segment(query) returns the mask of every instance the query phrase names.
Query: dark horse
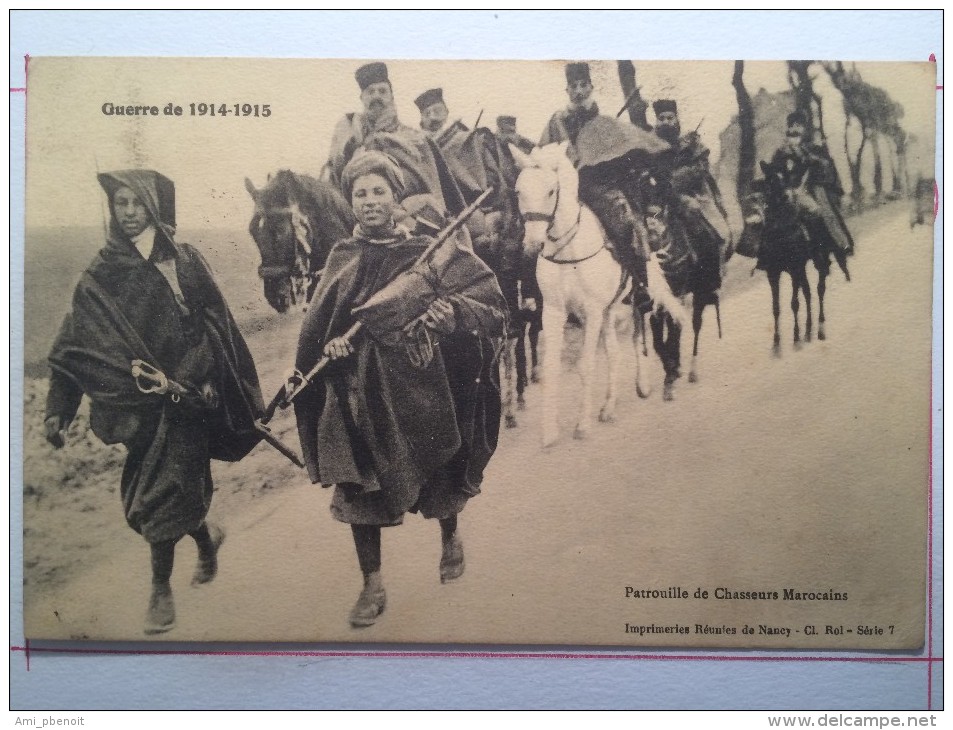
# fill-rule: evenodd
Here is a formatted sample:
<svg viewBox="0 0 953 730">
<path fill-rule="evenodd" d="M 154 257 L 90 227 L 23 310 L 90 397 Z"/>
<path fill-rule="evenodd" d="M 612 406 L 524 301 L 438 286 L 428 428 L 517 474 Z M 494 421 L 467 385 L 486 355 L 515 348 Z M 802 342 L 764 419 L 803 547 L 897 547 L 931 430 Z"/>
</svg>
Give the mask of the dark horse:
<svg viewBox="0 0 953 730">
<path fill-rule="evenodd" d="M 799 293 L 803 294 L 806 310 L 804 341 L 811 342 L 813 331 L 811 289 L 806 270 L 807 262 L 812 262 L 818 273 L 817 293 L 819 309 L 817 331 L 818 340 L 825 340 L 824 297 L 833 254 L 849 282 L 846 257 L 852 250 L 852 241 L 840 217 L 834 224 L 843 227 L 841 233 L 850 244 L 850 248 L 837 247 L 820 214 L 827 202 L 826 197 L 819 202 L 812 194 L 809 188 L 812 171 L 809 166 L 790 166 L 761 162 L 765 178 L 754 187 L 755 198 L 763 196 L 763 229 L 756 268 L 766 271 L 771 289 L 774 324 L 773 348 L 776 354 L 780 351 L 780 276 L 787 272 L 792 282 L 791 307 L 794 321 L 793 340 L 796 346 L 802 342 L 799 318 Z"/>
<path fill-rule="evenodd" d="M 261 254 L 259 274 L 263 280 L 265 296 L 270 305 L 279 312 L 283 312 L 293 305 L 306 305 L 312 297 L 331 247 L 338 241 L 350 237 L 356 222 L 350 205 L 332 184 L 287 170 L 279 170 L 260 190 L 246 177 L 245 186 L 255 203 L 255 211 L 249 225 L 249 231 Z"/>
<path fill-rule="evenodd" d="M 692 357 L 688 377 L 690 382 L 698 382 L 698 351 L 704 311 L 709 305 L 715 308 L 719 339 L 721 335 L 719 290 L 721 285 L 723 264 L 731 251 L 693 198 L 690 203 L 675 194 L 670 187 L 661 185 L 651 173 L 643 172 L 627 198 L 634 221 L 633 232 L 643 261 L 634 266 L 636 282 L 642 284 L 633 295 L 636 335 L 643 338 L 642 346 L 645 353 L 645 315 L 649 314 L 648 329 L 652 332 L 653 347 L 662 362 L 664 371 L 663 400 L 673 400 L 675 381 L 681 377 L 681 334 L 689 319 L 688 310 L 682 301 L 691 294 L 691 321 L 693 333 Z"/>
</svg>

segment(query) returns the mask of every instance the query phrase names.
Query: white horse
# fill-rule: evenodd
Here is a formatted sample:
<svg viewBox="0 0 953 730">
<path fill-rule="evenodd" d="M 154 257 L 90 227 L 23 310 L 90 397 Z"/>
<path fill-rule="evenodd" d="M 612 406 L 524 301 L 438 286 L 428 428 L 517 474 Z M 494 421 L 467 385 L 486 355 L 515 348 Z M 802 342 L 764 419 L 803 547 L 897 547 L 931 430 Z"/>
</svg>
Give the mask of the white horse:
<svg viewBox="0 0 953 730">
<path fill-rule="evenodd" d="M 616 328 L 631 316 L 629 308 L 620 303 L 628 289 L 627 278 L 607 247 L 605 233 L 595 214 L 578 200 L 578 175 L 565 152 L 565 144 L 535 148 L 530 156 L 510 144 L 509 148 L 521 170 L 516 185 L 519 206 L 525 225 L 524 252 L 537 258 L 537 279 L 543 295 L 543 331 L 546 346 L 543 361 L 542 446 L 552 445 L 558 438 L 557 409 L 565 322 L 570 312 L 584 324 L 584 338 L 578 367 L 582 381 L 582 403 L 575 431 L 575 438 L 585 438 L 592 428 L 592 394 L 597 345 L 602 334 L 608 361 L 608 384 L 605 399 L 599 414 L 599 421 L 610 422 L 615 419 L 621 351 Z M 643 396 L 650 391 L 642 379 L 638 350 L 636 346 L 636 380 L 638 393 Z"/>
</svg>

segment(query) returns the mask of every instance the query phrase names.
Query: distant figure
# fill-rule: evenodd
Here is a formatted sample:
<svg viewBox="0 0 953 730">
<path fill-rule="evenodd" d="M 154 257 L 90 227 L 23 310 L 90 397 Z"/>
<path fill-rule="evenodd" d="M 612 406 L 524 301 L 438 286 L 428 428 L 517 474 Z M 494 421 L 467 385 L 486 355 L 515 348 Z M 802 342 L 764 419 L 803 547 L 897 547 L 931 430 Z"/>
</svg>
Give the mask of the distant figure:
<svg viewBox="0 0 953 730">
<path fill-rule="evenodd" d="M 175 242 L 175 199 L 173 182 L 152 170 L 127 170 L 100 174 L 98 180 L 108 196 L 110 219 L 107 243 L 83 274 L 49 358 L 52 371 L 46 409 L 46 439 L 57 449 L 65 444 L 64 436 L 85 393 L 92 401 L 90 421 L 93 432 L 106 444 L 122 443 L 128 450 L 119 488 L 127 523 L 151 545 L 152 587 L 144 628 L 146 635 L 167 632 L 175 626 L 175 611 L 170 583 L 176 543 L 187 534 L 196 541 L 199 558 L 192 582 L 195 587 L 215 579 L 224 530 L 206 521 L 213 493 L 209 459 L 236 461 L 245 456 L 260 439 L 252 424 L 263 408 L 257 374 L 251 355 L 206 262 L 195 248 Z M 146 368 L 161 371 L 152 378 L 134 378 L 132 360 L 141 360 Z"/>
<path fill-rule="evenodd" d="M 502 145 L 505 148 L 507 144 L 513 144 L 526 154 L 530 154 L 535 146 L 532 141 L 518 133 L 517 128 L 517 120 L 516 116 L 502 115 L 497 117 L 496 121 L 497 127 L 496 134 Z"/>
<path fill-rule="evenodd" d="M 784 177 L 784 186 L 793 193 L 798 189 L 807 195 L 800 197 L 808 206 L 800 206 L 802 211 L 801 220 L 807 229 L 807 235 L 817 249 L 813 256 L 815 268 L 826 276 L 830 270 L 830 258 L 832 254 L 848 281 L 851 280 L 846 259 L 854 253 L 854 242 L 841 213 L 840 205 L 844 192 L 835 166 L 825 145 L 807 142 L 807 119 L 803 113 L 796 111 L 787 116 L 786 141 L 774 154 L 770 166 Z M 763 257 L 776 256 L 778 252 L 770 245 L 763 247 Z M 759 268 L 765 268 L 764 261 L 759 259 Z"/>
</svg>

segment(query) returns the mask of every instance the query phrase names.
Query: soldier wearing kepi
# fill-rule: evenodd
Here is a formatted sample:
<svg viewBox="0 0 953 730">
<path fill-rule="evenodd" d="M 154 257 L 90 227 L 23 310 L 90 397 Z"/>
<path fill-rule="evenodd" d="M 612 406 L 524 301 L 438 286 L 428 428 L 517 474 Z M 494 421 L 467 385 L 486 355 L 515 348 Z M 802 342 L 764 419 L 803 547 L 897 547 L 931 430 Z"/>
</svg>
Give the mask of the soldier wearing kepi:
<svg viewBox="0 0 953 730">
<path fill-rule="evenodd" d="M 152 170 L 122 170 L 97 176 L 108 197 L 111 216 L 107 241 L 79 280 L 69 312 L 48 357 L 52 371 L 46 409 L 46 438 L 56 449 L 64 446 L 64 434 L 85 395 L 91 400 L 90 424 L 94 434 L 107 444 L 123 443 L 127 453 L 119 490 L 128 525 L 145 539 L 151 547 L 152 591 L 145 623 L 146 634 L 164 633 L 174 627 L 175 613 L 170 582 L 176 543 L 187 534 L 197 542 L 199 559 L 192 585 L 206 584 L 215 578 L 224 531 L 206 521 L 213 493 L 210 459 L 238 461 L 260 441 L 253 421 L 263 409 L 255 364 L 205 260 L 195 248 L 175 241 L 175 195 L 173 182 Z"/>
<path fill-rule="evenodd" d="M 795 111 L 786 118 L 786 141 L 772 156 L 772 165 L 783 174 L 788 187 L 793 190 L 802 186 L 813 201 L 816 209 L 812 215 L 805 215 L 803 219 L 811 239 L 817 242 L 822 249 L 814 258 L 815 266 L 825 274 L 829 273 L 832 254 L 849 282 L 850 277 L 846 258 L 853 254 L 854 242 L 840 211 L 840 201 L 844 193 L 836 168 L 825 145 L 813 141 L 809 138 L 807 116 L 799 111 Z"/>
<path fill-rule="evenodd" d="M 584 125 L 599 115 L 599 107 L 592 97 L 593 85 L 591 81 L 589 64 L 584 62 L 574 62 L 566 65 L 565 72 L 567 83 L 566 91 L 569 98 L 569 105 L 552 116 L 540 139 L 540 146 L 567 141 L 574 146 L 578 135 Z"/>
<path fill-rule="evenodd" d="M 704 306 L 718 303 L 718 291 L 721 285 L 723 264 L 731 252 L 732 236 L 719 188 L 710 170 L 709 161 L 710 150 L 703 144 L 697 130 L 682 136 L 676 101 L 663 98 L 652 103 L 656 118 L 655 134 L 671 145 L 672 149 L 659 155 L 653 175 L 663 195 L 667 194 L 672 216 L 680 223 L 695 255 L 696 263 L 692 281 L 688 282 L 687 289 L 694 293 L 694 316 L 700 318 Z"/>
<path fill-rule="evenodd" d="M 532 315 L 539 310 L 541 297 L 535 277 L 535 264 L 522 257 L 522 229 L 515 193 L 515 183 L 518 173 L 509 153 L 489 129 L 481 126 L 472 131 L 458 119 L 448 125 L 449 111 L 441 88 L 432 88 L 419 95 L 414 101 L 421 113 L 420 126 L 431 138 L 439 149 L 462 193 L 466 202 L 471 202 L 492 187 L 492 193 L 468 221 L 467 226 L 474 252 L 489 266 L 497 277 L 508 306 L 510 315 L 510 337 L 519 337 L 519 325 L 524 322 L 524 313 L 527 307 Z M 524 367 L 518 371 L 522 378 Z M 520 390 L 525 383 L 520 379 Z"/>
<path fill-rule="evenodd" d="M 432 136 L 437 135 L 445 126 L 449 115 L 449 111 L 444 100 L 442 88 L 433 88 L 422 93 L 414 101 L 421 114 L 420 128 Z"/>
<path fill-rule="evenodd" d="M 335 128 L 328 160 L 325 166 L 327 178 L 340 187 L 344 168 L 360 149 L 383 151 L 395 160 L 403 172 L 407 196 L 429 195 L 436 199 L 441 214 L 457 215 L 466 206 L 450 171 L 438 148 L 427 135 L 400 122 L 397 115 L 392 87 L 387 66 L 379 61 L 358 67 L 354 75 L 360 89 L 364 112 L 347 114 Z"/>
<path fill-rule="evenodd" d="M 512 144 L 526 154 L 530 154 L 535 146 L 532 141 L 518 133 L 517 128 L 517 117 L 508 115 L 502 115 L 497 117 L 496 122 L 497 126 L 496 135 L 505 149 L 507 144 Z"/>
</svg>

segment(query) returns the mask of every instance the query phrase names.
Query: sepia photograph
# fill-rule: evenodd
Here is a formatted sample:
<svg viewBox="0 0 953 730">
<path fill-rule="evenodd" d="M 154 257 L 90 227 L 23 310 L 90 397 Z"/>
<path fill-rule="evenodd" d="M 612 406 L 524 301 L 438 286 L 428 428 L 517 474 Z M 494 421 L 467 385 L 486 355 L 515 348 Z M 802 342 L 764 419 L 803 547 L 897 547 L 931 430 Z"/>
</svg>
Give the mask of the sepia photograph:
<svg viewBox="0 0 953 730">
<path fill-rule="evenodd" d="M 365 59 L 31 57 L 27 69 L 23 386 L 23 614 L 26 639 L 75 641 L 296 642 L 837 650 L 918 650 L 925 640 L 930 470 L 936 64 L 926 62 L 572 59 L 495 61 Z"/>
</svg>

